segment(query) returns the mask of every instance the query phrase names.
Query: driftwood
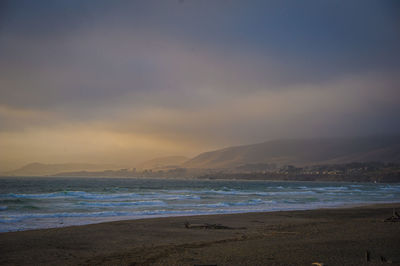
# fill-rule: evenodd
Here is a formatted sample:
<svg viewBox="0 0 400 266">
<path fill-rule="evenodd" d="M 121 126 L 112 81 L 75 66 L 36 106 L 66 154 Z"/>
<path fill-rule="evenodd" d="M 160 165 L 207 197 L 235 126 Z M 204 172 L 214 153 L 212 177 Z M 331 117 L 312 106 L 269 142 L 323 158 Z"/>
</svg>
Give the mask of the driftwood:
<svg viewBox="0 0 400 266">
<path fill-rule="evenodd" d="M 226 226 L 219 224 L 210 224 L 206 223 L 202 224 L 190 224 L 190 223 L 186 221 L 184 225 L 185 225 L 185 228 L 190 229 L 247 229 L 243 227 L 241 228 L 235 228 L 227 226 Z"/>
<path fill-rule="evenodd" d="M 390 217 L 384 220 L 384 222 L 400 222 L 400 217 L 399 213 L 394 210 L 396 209 L 393 209 L 393 215 Z"/>
<path fill-rule="evenodd" d="M 189 222 L 185 222 L 185 228 L 192 229 L 233 229 L 227 226 L 224 226 L 220 224 L 207 224 L 209 223 L 201 224 L 190 224 Z"/>
</svg>

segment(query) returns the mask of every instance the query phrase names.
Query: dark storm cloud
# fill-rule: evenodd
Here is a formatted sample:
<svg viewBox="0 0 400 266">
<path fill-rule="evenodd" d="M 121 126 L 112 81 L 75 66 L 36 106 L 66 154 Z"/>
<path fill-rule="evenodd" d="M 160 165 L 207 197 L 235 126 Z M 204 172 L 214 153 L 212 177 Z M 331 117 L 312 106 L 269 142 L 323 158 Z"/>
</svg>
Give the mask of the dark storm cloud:
<svg viewBox="0 0 400 266">
<path fill-rule="evenodd" d="M 220 82 L 225 89 L 251 90 L 255 87 L 263 89 L 277 89 L 297 83 L 313 83 L 336 78 L 349 73 L 398 68 L 400 57 L 395 48 L 399 45 L 399 30 L 398 5 L 393 1 L 309 1 L 305 2 L 291 1 L 252 1 L 248 3 L 240 1 L 147 1 L 11 1 L 3 4 L 6 11 L 2 23 L 1 59 L 2 78 L 6 83 L 1 96 L 16 104 L 21 100 L 20 93 L 35 94 L 27 101 L 22 100 L 22 104 L 44 104 L 78 100 L 84 98 L 94 99 L 111 97 L 133 91 L 142 91 L 167 89 L 187 89 L 187 83 L 203 83 L 207 79 Z M 170 48 L 171 43 L 181 49 L 193 54 L 193 61 L 203 56 L 220 57 L 220 62 L 209 61 L 209 65 L 218 69 L 216 75 L 207 71 L 208 65 L 199 70 L 189 62 L 174 62 L 174 58 L 162 53 L 174 53 Z M 162 74 L 168 66 L 160 64 L 161 59 L 175 69 L 174 78 Z M 193 68 L 187 82 L 187 77 L 178 73 Z"/>
</svg>

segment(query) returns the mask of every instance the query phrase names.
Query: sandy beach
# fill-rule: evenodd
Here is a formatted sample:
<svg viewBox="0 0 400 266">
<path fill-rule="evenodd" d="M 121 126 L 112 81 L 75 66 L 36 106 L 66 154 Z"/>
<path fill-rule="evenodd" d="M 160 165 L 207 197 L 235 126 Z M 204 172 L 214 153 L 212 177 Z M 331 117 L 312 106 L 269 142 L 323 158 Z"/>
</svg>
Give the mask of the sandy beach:
<svg viewBox="0 0 400 266">
<path fill-rule="evenodd" d="M 124 221 L 51 229 L 4 233 L 0 233 L 0 265 L 7 265 L 311 265 L 316 262 L 326 265 L 400 265 L 400 222 L 384 222 L 383 220 L 391 216 L 393 207 L 400 208 L 400 204 L 380 204 L 360 207 L 278 212 L 160 218 Z M 209 229 L 201 228 L 204 224 L 211 224 Z M 212 226 L 219 223 L 223 228 Z M 185 228 L 185 223 L 189 223 L 189 228 Z"/>
</svg>

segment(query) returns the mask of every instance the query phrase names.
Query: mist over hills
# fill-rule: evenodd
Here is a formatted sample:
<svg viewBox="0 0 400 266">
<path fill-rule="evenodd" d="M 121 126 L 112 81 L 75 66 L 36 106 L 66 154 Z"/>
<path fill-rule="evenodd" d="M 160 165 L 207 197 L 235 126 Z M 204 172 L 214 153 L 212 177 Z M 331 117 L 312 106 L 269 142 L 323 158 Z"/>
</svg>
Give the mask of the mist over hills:
<svg viewBox="0 0 400 266">
<path fill-rule="evenodd" d="M 368 137 L 304 139 L 286 139 L 269 141 L 257 144 L 230 147 L 213 151 L 203 153 L 182 164 L 183 167 L 192 168 L 232 168 L 243 164 L 266 163 L 273 163 L 279 165 L 286 165 L 290 164 L 298 166 L 321 164 L 334 164 L 354 162 L 368 162 L 372 161 L 381 162 L 400 162 L 400 136 L 392 136 L 390 137 Z"/>
<path fill-rule="evenodd" d="M 314 139 L 285 139 L 269 141 L 256 144 L 237 146 L 202 153 L 191 159 L 183 156 L 172 156 L 156 158 L 131 167 L 133 167 L 140 171 L 152 170 L 156 171 L 170 171 L 172 175 L 176 174 L 174 169 L 186 169 L 190 171 L 205 169 L 246 169 L 246 165 L 251 165 L 251 169 L 258 164 L 272 164 L 278 166 L 293 165 L 299 167 L 316 165 L 343 164 L 355 162 L 367 162 L 400 163 L 400 136 L 381 137 L 324 138 Z M 109 174 L 113 175 L 117 173 L 126 174 L 128 169 L 124 169 L 120 166 L 111 164 L 93 164 L 77 163 L 53 164 L 31 163 L 13 171 L 1 174 L 11 176 L 32 176 L 55 175 L 61 173 L 66 174 L 76 172 L 83 176 L 89 172 L 97 172 L 100 176 L 104 170 Z M 111 171 L 107 172 L 106 170 L 124 170 L 119 172 Z"/>
<path fill-rule="evenodd" d="M 34 176 L 53 175 L 61 172 L 84 171 L 101 171 L 111 169 L 118 169 L 122 167 L 116 165 L 110 164 L 100 164 L 78 163 L 69 163 L 51 164 L 35 163 L 31 163 L 15 170 L 3 173 L 4 175 L 17 176 L 27 175 L 28 176 Z"/>
</svg>

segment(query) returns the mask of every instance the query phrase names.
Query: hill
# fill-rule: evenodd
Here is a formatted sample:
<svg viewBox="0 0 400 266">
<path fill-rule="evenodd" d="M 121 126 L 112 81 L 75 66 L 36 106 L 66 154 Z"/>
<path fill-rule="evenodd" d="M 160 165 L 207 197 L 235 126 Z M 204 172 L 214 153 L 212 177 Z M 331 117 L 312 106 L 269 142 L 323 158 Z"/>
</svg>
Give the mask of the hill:
<svg viewBox="0 0 400 266">
<path fill-rule="evenodd" d="M 381 162 L 400 162 L 400 137 L 396 136 L 388 137 L 378 137 L 369 137 L 310 139 L 288 139 L 269 141 L 257 144 L 230 147 L 218 150 L 203 153 L 182 164 L 183 167 L 192 168 L 231 168 L 246 164 L 263 163 L 282 165 L 287 165 L 289 164 L 299 166 L 319 164 L 336 164 L 354 162 L 368 162 L 372 161 Z"/>
<path fill-rule="evenodd" d="M 146 161 L 142 163 L 137 166 L 138 169 L 159 169 L 172 168 L 176 168 L 189 159 L 189 158 L 182 156 L 171 156 L 167 157 L 161 157 Z"/>
<path fill-rule="evenodd" d="M 50 164 L 34 163 L 30 163 L 18 169 L 4 173 L 2 174 L 9 176 L 36 176 L 53 175 L 61 172 L 82 171 L 101 171 L 109 169 L 116 169 L 121 168 L 111 164 L 98 164 L 76 163 Z"/>
</svg>

